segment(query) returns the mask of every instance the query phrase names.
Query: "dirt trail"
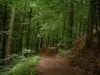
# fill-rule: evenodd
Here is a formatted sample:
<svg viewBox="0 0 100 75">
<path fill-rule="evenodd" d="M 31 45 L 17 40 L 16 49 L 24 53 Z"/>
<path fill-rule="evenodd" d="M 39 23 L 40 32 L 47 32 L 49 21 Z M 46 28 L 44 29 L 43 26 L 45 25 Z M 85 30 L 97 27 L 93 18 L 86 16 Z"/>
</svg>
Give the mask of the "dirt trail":
<svg viewBox="0 0 100 75">
<path fill-rule="evenodd" d="M 37 75 L 81 75 L 76 73 L 72 70 L 72 69 L 60 62 L 64 62 L 62 60 L 55 57 L 51 57 L 41 56 L 40 60 L 37 66 L 38 70 L 39 71 Z"/>
</svg>

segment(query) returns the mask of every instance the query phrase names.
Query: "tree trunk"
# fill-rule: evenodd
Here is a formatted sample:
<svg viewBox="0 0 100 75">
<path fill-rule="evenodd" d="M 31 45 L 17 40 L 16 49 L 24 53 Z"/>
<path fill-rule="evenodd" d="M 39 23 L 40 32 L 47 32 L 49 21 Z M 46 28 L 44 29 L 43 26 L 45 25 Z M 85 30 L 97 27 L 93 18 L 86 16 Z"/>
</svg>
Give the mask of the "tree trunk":
<svg viewBox="0 0 100 75">
<path fill-rule="evenodd" d="M 27 35 L 26 44 L 26 49 L 30 49 L 30 30 L 31 24 L 30 23 L 32 16 L 32 8 L 30 8 L 29 17 L 29 23 Z"/>
<path fill-rule="evenodd" d="M 91 36 L 93 33 L 98 33 L 98 28 L 99 26 L 98 21 L 97 17 L 98 19 L 97 12 L 98 11 L 97 7 L 100 8 L 100 5 L 97 4 L 100 3 L 100 0 L 90 0 L 90 6 L 89 15 L 89 19 L 88 23 L 89 21 L 88 26 L 88 27 L 87 31 L 88 29 L 87 34 L 88 37 L 86 43 L 86 47 L 90 47 L 92 45 L 93 41 L 93 37 Z M 99 38 L 98 34 L 97 37 Z M 99 15 L 100 15 L 100 14 L 99 13 Z M 94 32 L 94 31 L 95 31 L 96 32 Z"/>
<path fill-rule="evenodd" d="M 12 9 L 11 13 L 12 11 L 11 15 L 10 24 L 8 34 L 8 39 L 7 52 L 7 56 L 11 55 L 12 53 L 12 36 L 14 23 L 15 15 L 15 8 L 12 8 Z"/>
<path fill-rule="evenodd" d="M 79 25 L 80 23 L 79 28 L 79 36 L 83 35 L 82 34 L 82 22 L 81 13 L 80 15 L 80 20 Z"/>
<path fill-rule="evenodd" d="M 72 37 L 73 31 L 73 27 L 74 19 L 73 21 L 74 11 L 74 7 L 73 0 L 70 1 L 70 5 L 69 9 L 70 7 L 69 12 L 69 34 L 68 32 L 69 36 L 69 43 L 68 41 L 69 47 L 70 47 L 72 43 L 73 35 Z"/>
<path fill-rule="evenodd" d="M 1 59 L 5 59 L 6 51 L 6 44 L 7 36 L 4 32 L 2 35 L 2 46 L 1 55 Z M 3 31 L 7 31 L 6 27 L 7 17 L 7 4 L 5 4 L 4 9 L 4 13 L 3 26 Z"/>
</svg>

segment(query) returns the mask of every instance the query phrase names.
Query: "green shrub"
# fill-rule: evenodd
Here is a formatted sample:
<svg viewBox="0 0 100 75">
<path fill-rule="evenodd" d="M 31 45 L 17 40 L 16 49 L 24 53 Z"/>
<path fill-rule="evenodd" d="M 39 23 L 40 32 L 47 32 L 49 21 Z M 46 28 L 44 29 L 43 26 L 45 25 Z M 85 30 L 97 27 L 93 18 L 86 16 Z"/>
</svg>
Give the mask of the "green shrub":
<svg viewBox="0 0 100 75">
<path fill-rule="evenodd" d="M 11 54 L 10 60 L 18 60 L 16 59 L 21 60 L 26 58 L 22 55 L 20 54 L 19 54 L 13 54 L 12 56 Z"/>
<path fill-rule="evenodd" d="M 0 75 L 8 75 L 8 72 L 0 72 Z"/>
<path fill-rule="evenodd" d="M 63 57 L 68 55 L 72 53 L 72 50 L 64 50 L 58 49 L 59 54 L 58 52 L 57 56 L 59 57 Z"/>
<path fill-rule="evenodd" d="M 32 57 L 22 61 L 14 66 L 8 73 L 8 75 L 35 75 L 37 71 L 36 67 L 34 66 L 38 63 L 39 57 L 40 56 L 34 56 L 36 57 Z"/>
<path fill-rule="evenodd" d="M 23 49 L 22 51 L 22 55 L 26 56 L 24 57 L 29 57 L 33 55 L 35 55 L 36 51 L 27 49 Z"/>
<path fill-rule="evenodd" d="M 5 71 L 9 71 L 12 67 L 21 61 L 27 59 L 27 58 L 20 54 L 12 54 L 12 55 L 5 59 L 0 59 L 0 71 L 5 72 Z M 6 63 L 7 65 L 3 65 Z M 6 62 L 7 60 L 7 63 Z M 0 75 L 1 75 L 1 74 L 0 73 Z"/>
</svg>

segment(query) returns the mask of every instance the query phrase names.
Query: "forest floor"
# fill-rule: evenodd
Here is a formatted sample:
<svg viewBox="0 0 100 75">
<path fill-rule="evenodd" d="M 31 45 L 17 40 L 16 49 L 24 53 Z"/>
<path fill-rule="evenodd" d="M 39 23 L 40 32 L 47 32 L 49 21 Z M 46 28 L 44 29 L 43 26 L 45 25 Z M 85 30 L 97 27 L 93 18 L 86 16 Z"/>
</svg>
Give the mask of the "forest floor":
<svg viewBox="0 0 100 75">
<path fill-rule="evenodd" d="M 81 74 L 77 72 L 70 67 L 64 64 L 65 63 L 62 59 L 55 57 L 57 56 L 53 57 L 42 56 L 41 55 L 40 60 L 37 66 L 38 70 L 38 74 L 36 75 L 81 75 Z"/>
</svg>

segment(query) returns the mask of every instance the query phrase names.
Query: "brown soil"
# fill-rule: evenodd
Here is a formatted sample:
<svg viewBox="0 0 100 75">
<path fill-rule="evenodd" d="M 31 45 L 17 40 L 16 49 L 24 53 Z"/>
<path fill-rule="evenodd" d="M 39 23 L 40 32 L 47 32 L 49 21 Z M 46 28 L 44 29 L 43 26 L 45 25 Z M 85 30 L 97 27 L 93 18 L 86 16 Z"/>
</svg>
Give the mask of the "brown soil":
<svg viewBox="0 0 100 75">
<path fill-rule="evenodd" d="M 41 56 L 40 60 L 37 66 L 38 70 L 39 71 L 37 75 L 82 75 L 77 73 L 76 74 L 75 70 L 71 69 L 70 67 L 66 66 L 62 60 L 63 59 L 58 59 L 57 57 L 53 57 Z"/>
</svg>

